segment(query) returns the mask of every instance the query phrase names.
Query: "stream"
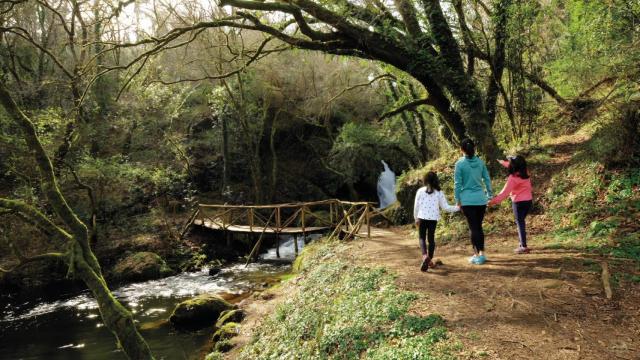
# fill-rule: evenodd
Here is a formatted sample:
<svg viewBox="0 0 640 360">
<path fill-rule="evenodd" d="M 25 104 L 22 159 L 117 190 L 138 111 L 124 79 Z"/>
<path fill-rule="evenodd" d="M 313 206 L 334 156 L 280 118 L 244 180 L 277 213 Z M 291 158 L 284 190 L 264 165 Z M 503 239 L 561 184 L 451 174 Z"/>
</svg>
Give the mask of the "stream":
<svg viewBox="0 0 640 360">
<path fill-rule="evenodd" d="M 157 359 L 202 359 L 207 352 L 207 345 L 213 329 L 205 329 L 198 332 L 179 332 L 174 330 L 167 321 L 175 305 L 182 301 L 202 293 L 221 293 L 227 298 L 241 298 L 262 284 L 271 282 L 290 271 L 290 264 L 271 265 L 265 261 L 276 259 L 275 249 L 270 249 L 259 257 L 264 261 L 250 264 L 247 268 L 244 264 L 234 264 L 224 267 L 220 273 L 210 277 L 208 267 L 197 272 L 185 273 L 162 279 L 125 285 L 114 290 L 114 295 L 133 312 L 142 334 L 151 348 Z M 70 360 L 125 359 L 124 354 L 116 348 L 114 337 L 102 324 L 96 303 L 88 292 L 60 295 L 54 300 L 38 297 L 24 301 L 5 297 L 0 299 L 0 359 L 27 359 Z M 280 259 L 291 260 L 295 259 L 293 239 L 289 238 L 280 245 Z M 300 238 L 299 249 L 305 245 Z"/>
</svg>

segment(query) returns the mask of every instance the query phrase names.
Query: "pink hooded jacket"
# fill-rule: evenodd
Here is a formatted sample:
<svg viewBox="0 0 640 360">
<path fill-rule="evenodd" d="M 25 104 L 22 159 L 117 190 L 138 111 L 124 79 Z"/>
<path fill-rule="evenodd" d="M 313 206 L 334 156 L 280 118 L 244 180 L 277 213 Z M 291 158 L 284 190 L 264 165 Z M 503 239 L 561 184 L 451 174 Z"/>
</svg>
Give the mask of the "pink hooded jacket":
<svg viewBox="0 0 640 360">
<path fill-rule="evenodd" d="M 523 179 L 516 175 L 508 175 L 507 181 L 500 193 L 488 202 L 492 205 L 498 204 L 508 196 L 510 196 L 512 202 L 516 202 L 532 200 L 532 191 L 531 178 Z M 503 166 L 508 167 L 508 161 L 499 161 Z"/>
</svg>

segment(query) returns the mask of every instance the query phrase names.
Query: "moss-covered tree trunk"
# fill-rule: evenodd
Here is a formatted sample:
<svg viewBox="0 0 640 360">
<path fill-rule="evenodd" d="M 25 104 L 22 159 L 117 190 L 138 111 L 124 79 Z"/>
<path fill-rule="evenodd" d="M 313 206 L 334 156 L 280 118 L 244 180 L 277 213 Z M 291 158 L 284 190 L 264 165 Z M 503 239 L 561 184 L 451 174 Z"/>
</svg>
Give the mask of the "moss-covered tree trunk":
<svg viewBox="0 0 640 360">
<path fill-rule="evenodd" d="M 62 236 L 66 239 L 67 249 L 63 257 L 69 267 L 69 273 L 84 282 L 90 290 L 97 301 L 103 321 L 107 327 L 115 336 L 119 344 L 129 359 L 154 359 L 147 344 L 137 330 L 131 313 L 111 293 L 101 272 L 101 268 L 90 246 L 88 229 L 71 208 L 66 201 L 58 186 L 52 163 L 45 151 L 37 135 L 34 125 L 30 120 L 19 108 L 3 84 L 0 84 L 0 102 L 9 116 L 22 130 L 26 143 L 34 155 L 42 178 L 42 189 L 55 213 L 64 224 L 68 232 L 55 225 L 38 211 L 23 203 L 9 200 L 0 201 L 0 207 L 9 208 L 19 213 L 28 220 L 50 231 Z"/>
</svg>

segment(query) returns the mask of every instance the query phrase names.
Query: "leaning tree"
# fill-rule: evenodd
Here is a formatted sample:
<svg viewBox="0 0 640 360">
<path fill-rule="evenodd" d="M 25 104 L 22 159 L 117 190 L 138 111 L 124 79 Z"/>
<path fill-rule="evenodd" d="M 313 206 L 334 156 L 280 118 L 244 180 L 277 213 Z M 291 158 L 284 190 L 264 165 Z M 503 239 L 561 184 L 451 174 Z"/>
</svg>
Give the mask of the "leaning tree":
<svg viewBox="0 0 640 360">
<path fill-rule="evenodd" d="M 6 273 L 26 263 L 46 259 L 57 259 L 63 261 L 68 266 L 70 275 L 84 282 L 96 300 L 103 320 L 108 329 L 114 334 L 125 354 L 130 359 L 154 359 L 146 342 L 138 332 L 131 312 L 127 309 L 114 297 L 105 280 L 100 266 L 90 244 L 90 236 L 88 228 L 68 203 L 60 189 L 51 159 L 44 149 L 33 123 L 27 115 L 20 109 L 3 83 L 0 83 L 0 103 L 5 114 L 22 131 L 22 137 L 35 159 L 41 179 L 41 190 L 47 198 L 52 210 L 61 221 L 62 225 L 54 221 L 46 214 L 24 201 L 0 197 L 0 211 L 14 214 L 42 231 L 51 241 L 58 240 L 64 244 L 62 251 L 46 253 L 28 257 L 10 241 L 19 263 L 10 268 L 0 267 L 0 273 Z"/>
</svg>

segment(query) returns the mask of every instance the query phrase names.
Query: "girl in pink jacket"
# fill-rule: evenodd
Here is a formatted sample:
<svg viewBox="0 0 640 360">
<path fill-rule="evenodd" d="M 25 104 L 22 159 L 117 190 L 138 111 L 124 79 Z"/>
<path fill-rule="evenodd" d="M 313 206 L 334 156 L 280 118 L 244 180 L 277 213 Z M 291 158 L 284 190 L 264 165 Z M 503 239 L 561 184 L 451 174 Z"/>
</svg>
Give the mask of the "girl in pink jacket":
<svg viewBox="0 0 640 360">
<path fill-rule="evenodd" d="M 531 252 L 527 246 L 525 219 L 532 207 L 532 186 L 525 159 L 521 156 L 507 157 L 508 161 L 499 161 L 503 166 L 507 168 L 509 174 L 505 185 L 501 192 L 488 202 L 489 205 L 497 205 L 509 195 L 512 201 L 512 206 L 518 230 L 520 245 L 514 252 L 518 254 L 525 254 Z"/>
</svg>

